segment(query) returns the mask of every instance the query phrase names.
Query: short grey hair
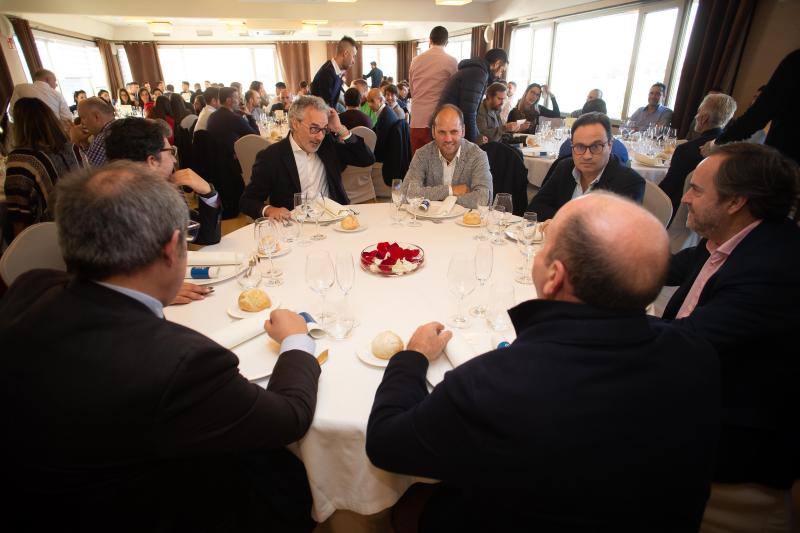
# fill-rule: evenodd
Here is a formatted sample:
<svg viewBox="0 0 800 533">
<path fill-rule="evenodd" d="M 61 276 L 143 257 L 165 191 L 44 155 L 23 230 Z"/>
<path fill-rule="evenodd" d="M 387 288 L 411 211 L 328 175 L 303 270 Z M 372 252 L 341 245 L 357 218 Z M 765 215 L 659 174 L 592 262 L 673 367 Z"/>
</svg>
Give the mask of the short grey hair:
<svg viewBox="0 0 800 533">
<path fill-rule="evenodd" d="M 180 231 L 181 244 L 185 243 L 188 215 L 187 204 L 175 186 L 146 169 L 143 165 L 128 161 L 118 161 L 105 166 L 75 172 L 59 181 L 56 187 L 55 219 L 58 227 L 59 242 L 65 262 L 69 270 L 82 278 L 100 280 L 116 275 L 133 273 L 153 263 L 162 253 L 163 246 L 170 241 L 176 229 Z"/>
<path fill-rule="evenodd" d="M 79 104 L 79 107 L 88 109 L 92 111 L 95 111 L 105 116 L 113 116 L 115 113 L 113 106 L 100 97 L 94 96 L 86 99 Z"/>
<path fill-rule="evenodd" d="M 291 128 L 292 121 L 296 120 L 299 122 L 303 120 L 307 108 L 312 108 L 323 113 L 328 114 L 330 108 L 320 97 L 314 96 L 301 96 L 289 107 L 288 116 Z"/>
<path fill-rule="evenodd" d="M 708 115 L 708 128 L 722 128 L 730 121 L 737 109 L 737 103 L 732 97 L 726 94 L 709 94 L 704 97 L 698 109 L 698 114 L 701 110 Z"/>
</svg>

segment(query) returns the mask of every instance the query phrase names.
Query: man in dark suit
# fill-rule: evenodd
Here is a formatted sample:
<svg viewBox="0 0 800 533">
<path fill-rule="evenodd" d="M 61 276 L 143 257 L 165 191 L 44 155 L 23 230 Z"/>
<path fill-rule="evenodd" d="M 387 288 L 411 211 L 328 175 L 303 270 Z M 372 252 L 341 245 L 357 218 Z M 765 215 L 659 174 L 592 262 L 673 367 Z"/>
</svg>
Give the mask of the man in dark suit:
<svg viewBox="0 0 800 533">
<path fill-rule="evenodd" d="M 250 134 L 259 135 L 258 129 L 253 129 L 244 117 L 236 113 L 240 101 L 237 89 L 233 87 L 223 87 L 219 91 L 220 108 L 209 117 L 207 129 L 210 136 L 224 148 L 225 152 L 234 158 L 234 144 L 240 137 Z"/>
<path fill-rule="evenodd" d="M 616 157 L 611 157 L 613 139 L 610 122 L 606 115 L 597 112 L 584 114 L 574 122 L 571 131 L 573 157 L 560 161 L 550 177 L 534 197 L 526 210 L 536 212 L 540 221 L 551 219 L 562 206 L 571 200 L 597 190 L 607 190 L 628 197 L 641 204 L 644 198 L 645 186 L 644 178 L 631 169 L 621 164 Z"/>
<path fill-rule="evenodd" d="M 408 349 L 392 357 L 377 391 L 367 430 L 367 453 L 375 466 L 399 473 L 433 478 L 443 481 L 423 510 L 420 531 L 481 531 L 658 532 L 697 531 L 708 493 L 719 417 L 719 369 L 713 348 L 698 336 L 645 316 L 645 306 L 657 296 L 668 265 L 668 236 L 659 221 L 632 202 L 605 192 L 566 205 L 553 220 L 543 249 L 534 256 L 533 276 L 538 298 L 509 309 L 518 336 L 510 346 L 485 353 L 453 369 L 429 395 L 424 381 L 429 361 L 437 358 L 451 335 L 435 322 L 419 328 L 408 342 Z"/>
<path fill-rule="evenodd" d="M 254 164 L 251 180 L 245 189 L 240 201 L 241 211 L 255 219 L 264 216 L 272 218 L 288 218 L 293 207 L 294 193 L 304 192 L 316 196 L 328 197 L 342 204 L 348 204 L 349 200 L 343 186 L 341 173 L 347 165 L 365 167 L 374 164 L 374 156 L 360 137 L 353 135 L 340 122 L 336 111 L 328 107 L 319 97 L 305 96 L 299 98 L 291 107 L 289 118 L 291 132 L 286 138 L 272 145 L 259 153 Z"/>
<path fill-rule="evenodd" d="M 369 79 L 371 88 L 380 88 L 381 84 L 383 80 L 383 74 L 382 70 L 377 67 L 377 63 L 374 61 L 370 62 L 371 70 L 366 74 L 362 76 L 362 79 Z"/>
<path fill-rule="evenodd" d="M 357 52 L 357 48 L 355 40 L 348 36 L 343 36 L 337 44 L 334 57 L 322 65 L 314 76 L 311 85 L 311 94 L 319 97 L 332 108 L 336 108 L 341 90 L 345 73 L 355 63 Z"/>
<path fill-rule="evenodd" d="M 723 145 L 697 166 L 683 200 L 688 206 L 687 226 L 704 238 L 697 246 L 681 251 L 672 258 L 667 285 L 680 285 L 665 309 L 663 317 L 674 320 L 674 324 L 705 337 L 719 352 L 722 382 L 722 432 L 712 492 L 704 522 L 709 531 L 737 531 L 737 523 L 775 524 L 771 531 L 789 531 L 788 491 L 799 474 L 797 454 L 799 447 L 797 384 L 800 379 L 800 360 L 797 356 L 797 333 L 800 327 L 800 227 L 786 218 L 797 199 L 798 166 L 771 147 L 746 143 Z"/>
<path fill-rule="evenodd" d="M 17 278 L 0 303 L 0 394 L 4 436 L 2 443 L 5 489 L 13 487 L 11 514 L 3 513 L 12 530 L 121 531 L 311 531 L 310 493 L 302 464 L 283 447 L 305 435 L 314 415 L 319 368 L 303 319 L 289 311 L 274 311 L 264 328 L 282 348 L 267 390 L 248 382 L 238 371 L 235 354 L 196 332 L 164 319 L 162 307 L 173 299 L 183 281 L 187 266 L 186 229 L 189 220 L 180 193 L 170 184 L 136 163 L 121 161 L 59 181 L 56 216 L 60 245 L 69 273 L 36 269 Z"/>
<path fill-rule="evenodd" d="M 380 88 L 375 89 L 370 89 L 367 96 L 367 103 L 371 110 L 377 114 L 377 119 L 373 128 L 376 134 L 376 142 L 375 149 L 376 157 L 379 161 L 383 161 L 381 155 L 391 148 L 388 144 L 388 139 L 391 128 L 399 119 L 392 109 L 386 105 L 385 98 L 383 93 Z"/>
<path fill-rule="evenodd" d="M 373 123 L 369 116 L 360 110 L 361 100 L 361 96 L 360 92 L 357 88 L 353 87 L 345 91 L 345 104 L 346 110 L 339 114 L 340 122 L 349 129 L 361 126 L 372 129 Z"/>
<path fill-rule="evenodd" d="M 703 158 L 699 151 L 705 143 L 718 137 L 735 112 L 737 104 L 733 98 L 725 94 L 719 93 L 706 95 L 699 107 L 695 119 L 695 128 L 700 134 L 692 140 L 676 147 L 675 151 L 672 156 L 669 169 L 663 180 L 659 183 L 659 187 L 669 196 L 672 202 L 674 216 L 680 204 L 686 178 L 697 166 Z"/>
</svg>

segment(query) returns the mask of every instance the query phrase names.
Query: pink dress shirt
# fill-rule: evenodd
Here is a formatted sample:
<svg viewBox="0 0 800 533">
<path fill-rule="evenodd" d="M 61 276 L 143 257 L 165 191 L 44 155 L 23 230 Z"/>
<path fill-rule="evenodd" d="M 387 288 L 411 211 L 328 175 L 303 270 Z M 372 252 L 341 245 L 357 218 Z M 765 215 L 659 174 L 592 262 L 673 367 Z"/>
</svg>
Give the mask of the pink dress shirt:
<svg viewBox="0 0 800 533">
<path fill-rule="evenodd" d="M 700 296 L 707 282 L 722 266 L 733 251 L 744 238 L 756 227 L 761 223 L 761 220 L 757 220 L 746 227 L 722 244 L 718 246 L 707 240 L 706 245 L 710 255 L 700 271 L 677 314 L 676 319 L 684 318 L 690 315 L 696 307 Z"/>
<path fill-rule="evenodd" d="M 410 93 L 412 98 L 411 121 L 410 128 L 427 128 L 431 117 L 448 80 L 456 72 L 458 67 L 457 60 L 445 52 L 443 47 L 437 46 L 431 46 L 428 50 L 412 59 L 409 72 Z"/>
</svg>

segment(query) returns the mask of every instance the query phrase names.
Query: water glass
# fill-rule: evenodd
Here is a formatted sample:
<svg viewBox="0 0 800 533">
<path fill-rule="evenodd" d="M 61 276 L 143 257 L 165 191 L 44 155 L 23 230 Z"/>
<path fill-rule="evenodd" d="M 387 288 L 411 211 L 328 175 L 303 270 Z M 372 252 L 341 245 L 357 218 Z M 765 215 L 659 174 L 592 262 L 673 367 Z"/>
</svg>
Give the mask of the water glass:
<svg viewBox="0 0 800 533">
<path fill-rule="evenodd" d="M 273 255 L 278 249 L 281 238 L 279 226 L 277 222 L 269 219 L 258 219 L 255 225 L 257 237 L 257 246 L 262 276 L 267 286 L 278 286 L 282 284 L 282 270 L 274 265 Z M 267 261 L 260 260 L 265 256 Z"/>
<path fill-rule="evenodd" d="M 326 296 L 328 291 L 333 286 L 335 279 L 335 273 L 332 259 L 329 253 L 323 250 L 312 251 L 307 255 L 305 273 L 307 284 L 312 291 L 320 295 L 321 301 L 321 308 L 318 316 L 320 325 L 324 325 L 326 320 L 333 316 L 326 309 Z"/>
<path fill-rule="evenodd" d="M 462 252 L 453 255 L 449 264 L 447 276 L 449 289 L 458 299 L 458 305 L 456 314 L 449 319 L 450 325 L 456 328 L 465 328 L 469 326 L 469 318 L 463 313 L 462 306 L 464 298 L 474 290 L 477 284 L 474 255 Z"/>
<path fill-rule="evenodd" d="M 320 219 L 325 212 L 325 207 L 324 198 L 321 193 L 314 197 L 308 199 L 308 211 L 312 219 L 314 220 L 316 228 L 316 233 L 310 237 L 311 239 L 317 241 L 326 239 L 326 234 L 321 233 L 319 223 Z"/>
<path fill-rule="evenodd" d="M 505 207 L 497 205 L 490 208 L 487 220 L 487 231 L 491 237 L 490 243 L 497 245 L 505 245 L 505 241 L 502 237 L 502 233 L 504 228 L 503 223 L 505 215 Z"/>
<path fill-rule="evenodd" d="M 327 332 L 335 339 L 340 340 L 347 338 L 355 325 L 356 320 L 348 300 L 349 293 L 353 286 L 355 275 L 354 261 L 351 253 L 347 252 L 337 252 L 335 258 L 335 273 L 336 281 L 342 293 L 342 297 L 334 302 L 335 316 L 332 320 Z"/>
<path fill-rule="evenodd" d="M 411 227 L 418 227 L 422 225 L 417 219 L 417 212 L 422 202 L 423 198 L 422 196 L 409 196 L 408 201 L 411 208 L 413 217 L 412 221 L 408 222 L 407 225 Z"/>
<path fill-rule="evenodd" d="M 402 179 L 393 179 L 391 185 L 391 192 L 392 200 L 394 204 L 395 208 L 395 213 L 392 225 L 401 225 L 401 217 L 400 208 L 403 202 L 402 183 Z"/>
<path fill-rule="evenodd" d="M 304 223 L 308 216 L 307 202 L 306 193 L 302 192 L 294 193 L 293 199 L 294 209 L 294 217 L 299 223 L 300 228 L 299 228 L 296 242 L 300 246 L 307 246 L 311 244 L 310 240 L 303 234 Z"/>
<path fill-rule="evenodd" d="M 240 273 L 237 278 L 237 282 L 241 288 L 245 290 L 255 288 L 261 283 L 262 275 L 258 267 L 258 259 L 256 254 L 252 254 L 240 265 Z"/>
<path fill-rule="evenodd" d="M 486 226 L 488 221 L 488 216 L 490 207 L 488 199 L 480 198 L 477 203 L 477 209 L 483 226 Z M 482 241 L 486 241 L 488 238 L 486 232 L 479 231 L 475 238 L 477 240 Z"/>
<path fill-rule="evenodd" d="M 511 328 L 511 322 L 507 311 L 516 304 L 513 284 L 507 282 L 493 283 L 490 289 L 493 297 L 487 311 L 486 317 L 488 325 L 495 331 L 501 331 Z"/>
<path fill-rule="evenodd" d="M 481 243 L 476 247 L 475 258 L 475 268 L 476 278 L 479 283 L 479 295 L 478 304 L 474 306 L 469 310 L 473 316 L 484 317 L 487 309 L 485 303 L 486 299 L 485 288 L 487 283 L 491 276 L 493 268 L 493 249 L 491 245 L 487 243 Z"/>
</svg>

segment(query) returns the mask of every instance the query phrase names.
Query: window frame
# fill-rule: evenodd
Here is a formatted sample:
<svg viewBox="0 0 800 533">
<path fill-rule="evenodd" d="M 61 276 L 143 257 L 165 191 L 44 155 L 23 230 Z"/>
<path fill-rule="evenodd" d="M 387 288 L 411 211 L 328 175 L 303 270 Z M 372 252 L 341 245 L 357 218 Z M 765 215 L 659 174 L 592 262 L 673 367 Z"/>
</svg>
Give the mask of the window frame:
<svg viewBox="0 0 800 533">
<path fill-rule="evenodd" d="M 104 82 L 104 85 L 94 86 L 95 79 L 93 75 L 88 76 L 91 84 L 90 88 L 84 89 L 88 93 L 93 92 L 95 96 L 101 90 L 106 90 L 111 92 L 111 86 L 108 79 L 107 70 L 103 56 L 100 52 L 96 42 L 91 40 L 68 36 L 35 28 L 32 32 L 35 41 L 43 41 L 47 48 L 48 62 L 53 62 L 50 56 L 49 45 L 50 42 L 59 42 L 96 50 L 102 67 L 99 73 L 101 77 L 98 81 Z M 59 83 L 57 89 L 61 94 L 69 105 L 74 101 L 74 94 L 64 94 L 63 84 Z M 57 68 L 53 67 L 50 69 L 56 71 L 57 76 L 61 77 Z M 37 52 L 40 45 L 36 42 Z"/>
</svg>

